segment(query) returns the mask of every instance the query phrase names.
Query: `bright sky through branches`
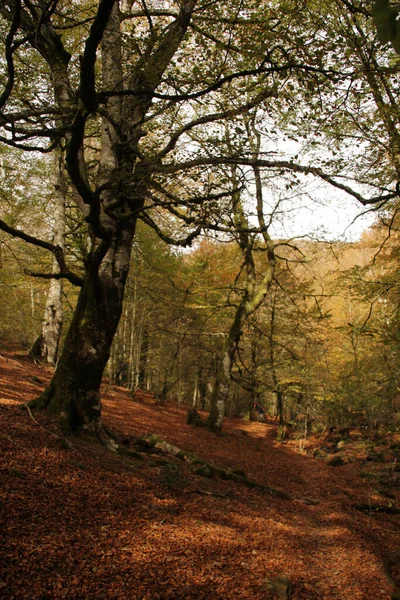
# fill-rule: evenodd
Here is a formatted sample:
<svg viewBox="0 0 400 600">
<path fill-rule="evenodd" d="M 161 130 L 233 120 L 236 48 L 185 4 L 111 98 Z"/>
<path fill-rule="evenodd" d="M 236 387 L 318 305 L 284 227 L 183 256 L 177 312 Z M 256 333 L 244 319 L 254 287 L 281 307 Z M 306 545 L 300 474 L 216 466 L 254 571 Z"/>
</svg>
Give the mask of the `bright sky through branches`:
<svg viewBox="0 0 400 600">
<path fill-rule="evenodd" d="M 313 200 L 309 198 L 293 210 L 292 218 L 276 219 L 273 224 L 273 237 L 286 238 L 311 235 L 309 236 L 330 240 L 357 241 L 365 230 L 372 226 L 375 219 L 375 212 L 367 211 L 354 199 L 342 194 L 335 194 L 335 197 L 329 198 L 322 196 L 320 200 Z"/>
</svg>

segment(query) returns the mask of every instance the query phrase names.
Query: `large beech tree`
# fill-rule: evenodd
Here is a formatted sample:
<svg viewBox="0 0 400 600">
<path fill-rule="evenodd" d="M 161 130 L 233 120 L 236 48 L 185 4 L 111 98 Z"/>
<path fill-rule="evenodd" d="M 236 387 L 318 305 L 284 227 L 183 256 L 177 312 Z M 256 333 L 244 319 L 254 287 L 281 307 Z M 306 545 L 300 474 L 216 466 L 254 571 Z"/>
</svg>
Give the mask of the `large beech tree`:
<svg viewBox="0 0 400 600">
<path fill-rule="evenodd" d="M 12 23 L 5 43 L 9 76 L 0 102 L 4 107 L 8 103 L 8 112 L 13 110 L 16 56 L 17 48 L 27 43 L 33 51 L 42 81 L 37 81 L 38 109 L 26 98 L 19 99 L 19 115 L 3 114 L 1 120 L 5 128 L 4 141 L 21 145 L 25 139 L 27 148 L 44 148 L 38 139 L 45 137 L 54 147 L 63 137 L 67 147 L 66 163 L 71 180 L 77 192 L 76 197 L 88 225 L 91 247 L 85 261 L 85 273 L 82 281 L 72 273 L 65 262 L 62 248 L 49 243 L 43 244 L 57 256 L 61 275 L 82 286 L 78 302 L 59 362 L 49 387 L 36 404 L 57 411 L 63 430 L 73 430 L 81 426 L 94 430 L 101 440 L 106 441 L 100 420 L 101 406 L 99 387 L 121 312 L 122 301 L 137 218 L 144 205 L 152 164 L 141 155 L 139 144 L 146 132 L 143 126 L 154 99 L 153 94 L 162 81 L 164 73 L 184 39 L 196 1 L 184 0 L 167 21 L 155 26 L 148 14 L 149 30 L 135 61 L 129 60 L 128 69 L 123 71 L 124 52 L 123 19 L 118 3 L 113 0 L 100 1 L 94 14 L 87 9 L 89 25 L 79 69 L 57 30 L 57 24 L 68 29 L 68 19 L 76 20 L 74 14 L 78 6 L 59 2 L 22 2 L 18 0 L 4 3 L 1 9 L 3 17 Z M 99 150 L 98 167 L 95 179 L 90 171 L 84 136 L 96 134 L 96 119 L 100 114 L 101 120 L 98 140 Z M 49 100 L 46 84 L 52 88 L 52 101 L 45 111 L 43 99 Z M 15 231 L 9 231 L 35 243 L 41 243 Z M 96 63 L 101 42 L 101 69 Z M 36 121 L 33 128 L 29 123 L 32 118 Z"/>
</svg>

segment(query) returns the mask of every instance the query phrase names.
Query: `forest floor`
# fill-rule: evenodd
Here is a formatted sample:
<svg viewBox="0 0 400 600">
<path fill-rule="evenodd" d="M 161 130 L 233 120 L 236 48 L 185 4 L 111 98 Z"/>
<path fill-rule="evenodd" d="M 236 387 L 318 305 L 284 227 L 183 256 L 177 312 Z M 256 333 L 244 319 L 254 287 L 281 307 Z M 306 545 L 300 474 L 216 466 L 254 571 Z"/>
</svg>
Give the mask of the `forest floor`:
<svg viewBox="0 0 400 600">
<path fill-rule="evenodd" d="M 257 600 L 274 598 L 268 579 L 284 573 L 293 585 L 292 600 L 386 600 L 398 597 L 394 588 L 400 562 L 400 515 L 358 510 L 355 504 L 395 506 L 400 494 L 395 461 L 378 465 L 361 457 L 339 467 L 327 466 L 326 461 L 296 452 L 296 445 L 277 443 L 275 424 L 247 422 L 239 419 L 226 420 L 222 437 L 186 424 L 186 408 L 173 405 L 158 406 L 150 396 L 143 394 L 134 399 L 122 388 L 104 386 L 104 421 L 108 427 L 129 439 L 152 433 L 218 467 L 243 470 L 249 479 L 292 495 L 290 500 L 219 477 L 206 478 L 195 473 L 195 465 L 170 455 L 143 453 L 122 457 L 106 451 L 93 441 L 77 437 L 70 440 L 69 447 L 61 440 L 52 417 L 18 407 L 41 391 L 52 374 L 48 368 L 33 364 L 10 347 L 0 352 L 0 598 L 10 600 L 40 600 L 65 598 L 69 600 Z M 379 469 L 384 468 L 393 475 L 391 491 L 379 491 Z"/>
</svg>

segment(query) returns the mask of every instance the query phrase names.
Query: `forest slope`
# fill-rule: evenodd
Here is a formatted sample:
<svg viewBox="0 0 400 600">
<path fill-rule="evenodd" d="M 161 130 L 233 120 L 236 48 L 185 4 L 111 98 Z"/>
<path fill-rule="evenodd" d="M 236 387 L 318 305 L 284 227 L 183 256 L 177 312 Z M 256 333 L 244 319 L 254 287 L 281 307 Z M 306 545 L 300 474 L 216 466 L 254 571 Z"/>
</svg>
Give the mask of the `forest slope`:
<svg viewBox="0 0 400 600">
<path fill-rule="evenodd" d="M 141 458 L 113 456 L 95 443 L 77 437 L 67 448 L 59 438 L 54 422 L 49 417 L 17 408 L 41 390 L 50 376 L 49 369 L 31 364 L 18 354 L 2 351 L 0 357 L 0 463 L 1 485 L 0 599 L 107 599 L 113 600 L 246 599 L 258 600 L 272 598 L 265 580 L 284 572 L 291 580 L 294 600 L 390 600 L 395 588 L 388 576 L 389 562 L 395 562 L 400 541 L 399 515 L 359 512 L 353 504 L 370 502 L 372 496 L 371 479 L 359 477 L 364 465 L 358 462 L 334 468 L 317 459 L 297 454 L 292 448 L 275 443 L 275 425 L 227 420 L 222 438 L 202 428 L 193 428 L 185 424 L 186 409 L 168 405 L 157 406 L 152 398 L 143 394 L 134 400 L 121 388 L 104 388 L 104 419 L 107 426 L 129 439 L 151 433 L 219 467 L 243 470 L 249 478 L 293 495 L 294 500 L 288 500 L 220 478 L 207 478 L 196 475 L 194 465 L 170 456 L 143 454 Z"/>
</svg>

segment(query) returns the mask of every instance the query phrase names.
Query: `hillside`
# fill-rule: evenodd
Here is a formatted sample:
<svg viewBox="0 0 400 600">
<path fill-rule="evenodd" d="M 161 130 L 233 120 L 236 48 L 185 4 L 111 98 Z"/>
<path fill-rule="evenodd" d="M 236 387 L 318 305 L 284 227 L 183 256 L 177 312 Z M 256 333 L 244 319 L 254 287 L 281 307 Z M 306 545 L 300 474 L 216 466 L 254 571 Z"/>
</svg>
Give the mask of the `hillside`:
<svg viewBox="0 0 400 600">
<path fill-rule="evenodd" d="M 227 420 L 220 438 L 203 428 L 192 428 L 185 423 L 186 408 L 168 405 L 158 406 L 150 396 L 142 394 L 133 400 L 124 389 L 104 386 L 104 422 L 127 443 L 151 433 L 217 467 L 244 472 L 248 478 L 266 486 L 265 490 L 251 488 L 242 483 L 196 474 L 196 465 L 162 453 L 141 452 L 125 457 L 111 455 L 93 441 L 75 437 L 65 445 L 52 418 L 17 407 L 42 390 L 51 373 L 48 369 L 33 364 L 14 351 L 0 351 L 0 438 L 1 500 L 0 597 L 9 600 L 36 599 L 187 600 L 273 599 L 268 580 L 283 573 L 291 580 L 293 600 L 388 600 L 396 597 L 389 571 L 395 580 L 400 538 L 399 515 L 357 510 L 354 504 L 376 503 L 379 472 L 361 459 L 335 468 L 327 466 L 323 460 L 299 454 L 292 447 L 275 442 L 275 424 L 245 422 L 237 419 Z M 398 488 L 394 477 L 390 501 L 379 495 L 379 503 L 394 507 Z M 288 493 L 292 499 L 284 499 L 267 488 Z M 395 472 L 396 463 L 385 466 Z"/>
</svg>

